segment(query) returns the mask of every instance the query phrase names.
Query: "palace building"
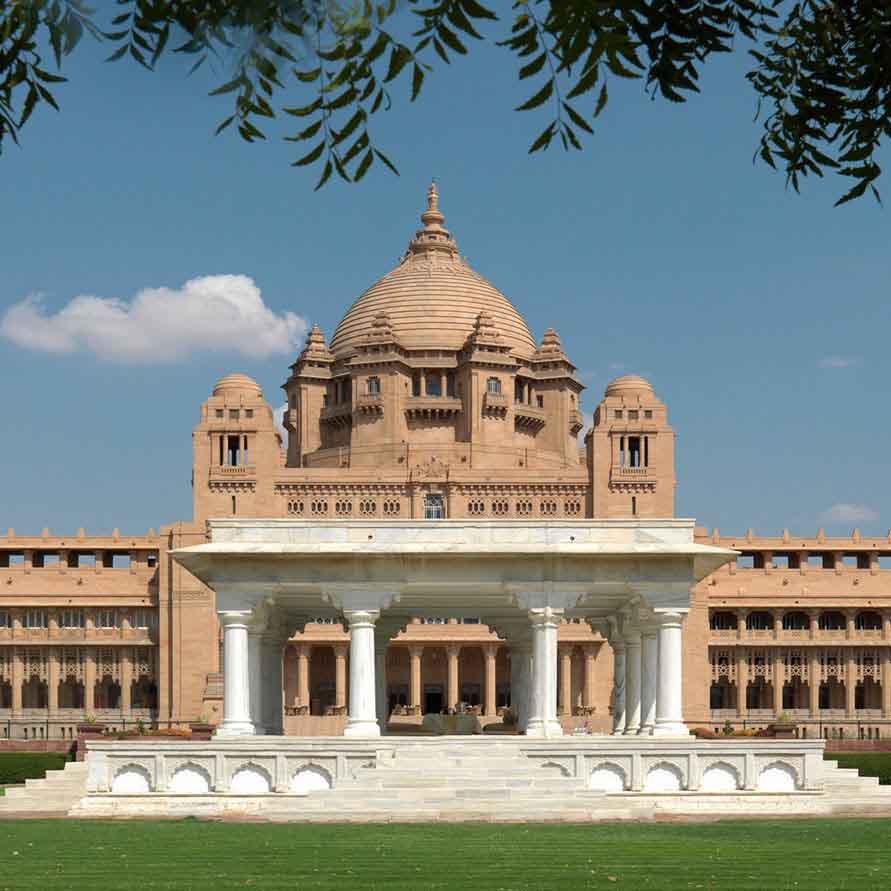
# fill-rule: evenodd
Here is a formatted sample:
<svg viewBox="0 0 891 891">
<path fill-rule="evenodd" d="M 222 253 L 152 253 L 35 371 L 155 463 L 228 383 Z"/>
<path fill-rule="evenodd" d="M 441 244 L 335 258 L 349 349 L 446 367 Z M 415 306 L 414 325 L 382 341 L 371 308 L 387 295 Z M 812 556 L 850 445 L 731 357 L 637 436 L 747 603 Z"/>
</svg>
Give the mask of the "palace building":
<svg viewBox="0 0 891 891">
<path fill-rule="evenodd" d="M 554 329 L 535 339 L 517 308 L 460 256 L 431 186 L 419 228 L 398 264 L 357 298 L 329 339 L 314 325 L 285 382 L 284 439 L 259 384 L 241 373 L 227 374 L 214 385 L 193 431 L 193 517 L 141 535 L 74 535 L 0 536 L 0 738 L 67 739 L 88 714 L 114 728 L 224 721 L 224 650 L 215 592 L 176 557 L 210 541 L 209 522 L 292 520 L 294 530 L 369 529 L 369 541 L 391 522 L 395 537 L 420 539 L 426 522 L 454 530 L 453 538 L 423 540 L 430 559 L 412 553 L 414 585 L 434 584 L 428 563 L 490 531 L 522 543 L 525 529 L 552 527 L 575 543 L 573 523 L 608 520 L 674 533 L 675 437 L 667 407 L 648 380 L 628 374 L 609 383 L 586 431 L 579 401 L 583 386 Z M 693 587 L 683 623 L 682 677 L 683 719 L 689 727 L 762 727 L 786 712 L 808 737 L 886 737 L 891 730 L 891 538 L 800 536 L 728 536 L 696 526 L 693 541 L 703 554 L 737 552 L 735 559 L 721 558 Z M 492 600 L 429 603 L 408 594 L 397 622 L 379 621 L 374 641 L 376 680 L 372 710 L 385 732 L 423 725 L 424 717 L 450 711 L 475 714 L 482 725 L 506 721 L 524 729 L 530 641 L 513 626 L 492 621 Z M 626 622 L 567 609 L 556 613 L 556 715 L 564 731 L 636 733 L 653 725 L 656 693 L 647 687 L 660 629 L 650 613 L 623 608 Z M 343 596 L 322 593 L 318 610 L 294 606 L 262 630 L 264 680 L 277 688 L 254 727 L 296 736 L 337 736 L 347 729 L 353 672 Z M 341 569 L 374 574 L 360 548 L 342 556 Z M 291 596 L 309 584 L 309 576 L 289 583 Z"/>
</svg>

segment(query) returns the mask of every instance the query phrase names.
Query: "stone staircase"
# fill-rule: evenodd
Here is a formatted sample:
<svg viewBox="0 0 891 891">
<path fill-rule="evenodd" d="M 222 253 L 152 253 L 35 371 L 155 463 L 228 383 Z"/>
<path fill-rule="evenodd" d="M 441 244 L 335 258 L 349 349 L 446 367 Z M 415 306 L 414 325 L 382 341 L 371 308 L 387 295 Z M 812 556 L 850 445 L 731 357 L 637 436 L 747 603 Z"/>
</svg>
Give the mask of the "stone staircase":
<svg viewBox="0 0 891 891">
<path fill-rule="evenodd" d="M 824 760 L 824 780 L 826 795 L 831 804 L 832 813 L 836 815 L 857 816 L 891 815 L 891 786 L 881 786 L 877 777 L 863 776 L 854 768 L 842 768 L 836 760 Z"/>
<path fill-rule="evenodd" d="M 86 794 L 87 765 L 85 762 L 66 762 L 64 769 L 48 771 L 43 779 L 27 779 L 24 785 L 6 787 L 4 795 L 0 799 L 0 819 L 33 816 L 64 816 Z"/>
<path fill-rule="evenodd" d="M 488 739 L 478 744 L 464 738 L 454 743 L 410 745 L 387 751 L 383 748 L 376 765 L 359 768 L 352 777 L 340 780 L 333 790 L 268 802 L 263 815 L 270 819 L 420 821 L 577 821 L 647 819 L 651 809 L 639 803 L 582 788 L 578 779 L 566 776 L 558 765 L 538 766 L 514 745 L 501 745 Z"/>
</svg>

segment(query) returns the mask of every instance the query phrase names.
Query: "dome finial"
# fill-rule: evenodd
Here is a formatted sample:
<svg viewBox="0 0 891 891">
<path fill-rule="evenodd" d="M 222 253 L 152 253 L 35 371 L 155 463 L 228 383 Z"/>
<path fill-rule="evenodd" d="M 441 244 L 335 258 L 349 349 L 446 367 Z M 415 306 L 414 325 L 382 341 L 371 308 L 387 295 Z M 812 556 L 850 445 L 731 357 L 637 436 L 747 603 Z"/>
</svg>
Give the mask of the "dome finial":
<svg viewBox="0 0 891 891">
<path fill-rule="evenodd" d="M 439 211 L 438 204 L 438 189 L 434 178 L 430 184 L 427 191 L 427 207 L 425 212 L 421 216 L 421 220 L 424 225 L 426 230 L 440 230 L 445 216 Z"/>
</svg>

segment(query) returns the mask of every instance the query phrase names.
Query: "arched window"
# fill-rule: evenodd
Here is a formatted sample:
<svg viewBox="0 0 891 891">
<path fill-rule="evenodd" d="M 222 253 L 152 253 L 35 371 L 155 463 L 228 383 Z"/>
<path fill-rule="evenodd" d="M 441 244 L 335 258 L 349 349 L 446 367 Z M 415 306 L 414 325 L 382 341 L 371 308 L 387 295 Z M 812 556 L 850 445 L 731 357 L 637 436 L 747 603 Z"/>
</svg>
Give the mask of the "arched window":
<svg viewBox="0 0 891 891">
<path fill-rule="evenodd" d="M 501 395 L 501 383 L 499 378 L 495 377 L 489 377 L 487 380 L 487 392 L 494 395 Z"/>
<path fill-rule="evenodd" d="M 380 378 L 376 376 L 372 376 L 367 379 L 366 389 L 367 394 L 373 396 L 379 396 L 381 391 L 380 382 Z"/>
<path fill-rule="evenodd" d="M 770 612 L 764 611 L 755 611 L 748 614 L 746 621 L 746 629 L 752 631 L 760 631 L 771 630 L 773 623 L 773 618 Z"/>
<path fill-rule="evenodd" d="M 807 630 L 809 627 L 809 618 L 806 613 L 799 611 L 790 611 L 783 614 L 782 624 L 783 630 L 790 631 L 796 631 Z"/>
<path fill-rule="evenodd" d="M 728 611 L 716 611 L 711 614 L 710 619 L 710 626 L 711 630 L 735 630 L 738 624 L 737 617 L 735 613 Z"/>
<path fill-rule="evenodd" d="M 844 630 L 846 626 L 846 622 L 844 614 L 839 611 L 824 611 L 819 618 L 819 629 L 823 631 L 835 631 Z"/>
<path fill-rule="evenodd" d="M 881 630 L 882 626 L 882 617 L 878 612 L 869 610 L 858 613 L 855 619 L 855 627 L 857 631 L 872 630 Z"/>
</svg>

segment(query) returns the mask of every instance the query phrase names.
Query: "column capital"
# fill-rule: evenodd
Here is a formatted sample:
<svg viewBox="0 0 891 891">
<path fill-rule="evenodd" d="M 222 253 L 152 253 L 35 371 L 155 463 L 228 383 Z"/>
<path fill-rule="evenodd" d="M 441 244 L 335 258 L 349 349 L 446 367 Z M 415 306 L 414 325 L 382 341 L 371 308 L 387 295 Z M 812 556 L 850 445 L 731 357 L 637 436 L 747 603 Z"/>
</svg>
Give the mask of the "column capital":
<svg viewBox="0 0 891 891">
<path fill-rule="evenodd" d="M 217 612 L 218 620 L 223 627 L 243 627 L 248 628 L 253 617 L 253 611 L 249 610 L 222 610 Z"/>
<path fill-rule="evenodd" d="M 349 650 L 349 643 L 343 642 L 345 643 L 337 643 L 332 645 L 335 656 L 338 659 L 345 659 Z"/>
<path fill-rule="evenodd" d="M 481 648 L 485 657 L 488 658 L 497 658 L 497 654 L 499 647 L 496 643 L 484 643 Z"/>
<path fill-rule="evenodd" d="M 355 628 L 370 627 L 374 627 L 380 616 L 380 610 L 344 610 L 343 614 L 349 625 L 351 630 Z"/>
<path fill-rule="evenodd" d="M 658 627 L 675 626 L 681 626 L 687 614 L 688 610 L 654 610 L 654 621 L 656 625 L 654 631 L 658 631 Z M 748 613 L 747 609 L 744 613 Z"/>
<path fill-rule="evenodd" d="M 449 644 L 445 646 L 446 652 L 449 657 L 458 657 L 462 649 L 462 644 Z"/>
<path fill-rule="evenodd" d="M 419 659 L 422 658 L 425 647 L 425 645 L 421 644 L 413 644 L 408 646 L 410 657 Z"/>
<path fill-rule="evenodd" d="M 550 607 L 529 609 L 528 613 L 529 619 L 533 627 L 547 625 L 557 627 L 561 622 L 564 616 L 564 610 Z"/>
</svg>

